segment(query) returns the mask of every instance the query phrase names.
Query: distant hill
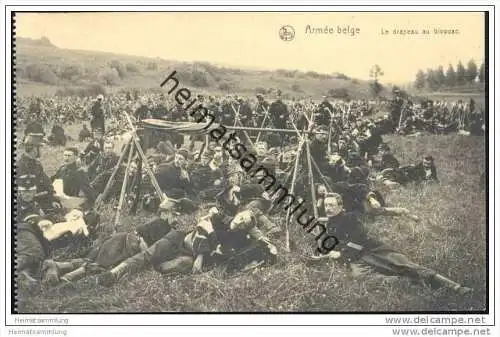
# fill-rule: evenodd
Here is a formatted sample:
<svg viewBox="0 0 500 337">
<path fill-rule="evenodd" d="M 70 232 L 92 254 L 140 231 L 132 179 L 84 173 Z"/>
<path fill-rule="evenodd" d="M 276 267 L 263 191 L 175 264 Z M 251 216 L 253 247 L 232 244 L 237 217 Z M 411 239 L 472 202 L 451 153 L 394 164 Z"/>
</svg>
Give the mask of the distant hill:
<svg viewBox="0 0 500 337">
<path fill-rule="evenodd" d="M 18 95 L 29 95 L 35 93 L 31 88 L 37 88 L 36 94 L 44 92 L 50 93 L 58 89 L 101 84 L 109 91 L 113 91 L 125 88 L 144 90 L 158 88 L 163 79 L 175 69 L 184 86 L 199 92 L 229 94 L 227 93 L 253 94 L 257 93 L 270 94 L 279 88 L 285 95 L 317 97 L 329 93 L 340 98 L 347 96 L 355 99 L 362 98 L 371 98 L 370 88 L 368 82 L 351 78 L 341 73 L 323 74 L 312 71 L 304 72 L 296 70 L 277 69 L 273 71 L 265 70 L 247 70 L 217 66 L 204 62 L 184 62 L 92 51 L 62 49 L 52 44 L 48 38 L 34 39 L 20 37 L 16 39 L 16 72 Z M 383 90 L 382 95 L 386 94 L 390 90 Z"/>
</svg>

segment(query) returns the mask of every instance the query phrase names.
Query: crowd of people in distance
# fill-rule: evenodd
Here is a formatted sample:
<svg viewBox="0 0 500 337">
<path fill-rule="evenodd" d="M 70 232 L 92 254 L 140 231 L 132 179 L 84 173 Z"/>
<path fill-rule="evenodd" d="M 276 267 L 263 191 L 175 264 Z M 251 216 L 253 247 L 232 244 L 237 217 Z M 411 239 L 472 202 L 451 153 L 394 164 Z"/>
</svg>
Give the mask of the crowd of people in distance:
<svg viewBox="0 0 500 337">
<path fill-rule="evenodd" d="M 100 95 L 94 98 L 62 97 L 19 99 L 17 115 L 23 131 L 16 169 L 17 214 L 16 221 L 16 282 L 32 284 L 40 282 L 53 285 L 95 275 L 99 283 L 109 286 L 146 268 L 152 268 L 159 273 L 202 273 L 217 267 L 233 272 L 275 264 L 280 257 L 278 241 L 286 238 L 283 223 L 286 213 L 274 204 L 276 198 L 254 177 L 250 177 L 220 144 L 207 141 L 207 137 L 139 128 L 139 142 L 147 160 L 146 164 L 138 150 L 129 150 L 130 139 L 134 136 L 121 114 L 126 111 L 140 127 L 143 120 L 163 120 L 182 123 L 194 122 L 185 107 L 167 95 L 154 93 L 137 97 L 129 92 L 106 97 Z M 287 184 L 295 180 L 295 195 L 309 195 L 311 186 L 305 157 L 294 179 L 292 172 L 296 166 L 297 146 L 302 136 L 308 137 L 311 162 L 318 168 L 313 177 L 316 208 L 327 234 L 334 235 L 339 243 L 329 252 L 316 251 L 309 259 L 312 264 L 326 260 L 339 260 L 351 265 L 367 265 L 370 271 L 408 277 L 423 284 L 449 288 L 462 294 L 473 291 L 416 262 L 367 235 L 365 215 L 404 217 L 410 221 L 420 221 L 420 217 L 406 208 L 387 204 L 384 194 L 410 184 L 431 184 L 440 182 L 434 157 L 425 154 L 418 163 L 402 166 L 382 137 L 387 134 L 449 133 L 454 132 L 470 135 L 482 135 L 485 130 L 484 112 L 476 107 L 474 101 L 450 104 L 425 100 L 417 104 L 404 97 L 396 89 L 393 100 L 384 102 L 331 100 L 326 95 L 320 103 L 307 98 L 284 101 L 279 90 L 271 104 L 260 94 L 253 99 L 237 96 L 197 96 L 198 100 L 224 125 L 251 128 L 240 137 L 240 141 L 256 151 L 255 155 L 274 177 Z M 127 203 L 150 214 L 151 220 L 125 232 L 116 232 L 104 238 L 98 237 L 101 220 L 98 206 L 119 200 L 123 193 Z M 76 236 L 92 242 L 91 249 L 82 256 L 64 261 L 53 260 L 53 251 L 74 241 Z M 47 176 L 40 161 L 44 145 L 61 146 L 64 162 L 52 177 Z M 179 224 L 181 214 L 203 214 L 184 231 Z M 78 137 L 68 137 L 63 128 L 69 124 L 82 124 Z M 81 151 L 67 144 L 71 140 L 84 142 L 88 145 Z M 122 184 L 124 180 L 131 182 L 124 191 Z M 311 246 L 318 247 L 317 240 L 311 239 Z"/>
</svg>

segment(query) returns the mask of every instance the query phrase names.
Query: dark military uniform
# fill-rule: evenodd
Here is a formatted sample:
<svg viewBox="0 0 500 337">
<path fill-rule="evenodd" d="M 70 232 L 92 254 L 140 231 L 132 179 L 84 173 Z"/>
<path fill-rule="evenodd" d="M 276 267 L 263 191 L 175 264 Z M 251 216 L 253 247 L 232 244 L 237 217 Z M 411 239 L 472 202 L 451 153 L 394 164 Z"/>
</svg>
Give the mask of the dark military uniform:
<svg viewBox="0 0 500 337">
<path fill-rule="evenodd" d="M 399 121 L 401 115 L 404 102 L 404 100 L 399 97 L 398 97 L 393 100 L 392 100 L 390 108 L 391 121 L 392 121 L 394 127 L 398 127 Z"/>
<path fill-rule="evenodd" d="M 90 131 L 87 127 L 86 124 L 83 124 L 83 128 L 79 133 L 78 141 L 82 142 L 92 137 L 92 135 Z"/>
<path fill-rule="evenodd" d="M 341 259 L 351 264 L 352 270 L 367 269 L 388 275 L 406 276 L 418 282 L 427 283 L 433 286 L 450 288 L 456 291 L 463 293 L 470 291 L 471 289 L 463 287 L 459 284 L 439 274 L 434 270 L 420 265 L 410 260 L 407 256 L 388 247 L 378 241 L 373 239 L 368 236 L 365 228 L 356 214 L 347 212 L 333 217 L 329 218 L 326 225 L 328 235 L 332 235 L 338 240 L 338 244 L 333 248 L 337 251 L 341 252 Z"/>
<path fill-rule="evenodd" d="M 325 169 L 327 165 L 328 146 L 327 142 L 323 142 L 317 139 L 313 139 L 310 144 L 310 150 L 311 156 L 320 169 Z"/>
<path fill-rule="evenodd" d="M 191 178 L 187 179 L 181 176 L 181 169 L 172 163 L 166 163 L 158 166 L 157 172 L 155 175 L 161 190 L 165 192 L 169 196 L 174 198 L 178 198 L 195 195 Z"/>
<path fill-rule="evenodd" d="M 159 104 L 153 108 L 151 114 L 152 118 L 157 119 L 162 119 L 168 116 L 168 111 L 164 105 L 163 104 Z"/>
<path fill-rule="evenodd" d="M 16 169 L 17 171 L 17 176 L 27 175 L 32 176 L 38 193 L 47 192 L 46 194 L 37 198 L 37 202 L 41 205 L 42 209 L 47 210 L 52 208 L 52 202 L 57 201 L 54 197 L 55 192 L 52 185 L 50 178 L 46 175 L 43 168 L 41 164 L 38 160 L 31 157 L 23 153 L 18 161 Z"/>
<path fill-rule="evenodd" d="M 185 243 L 186 233 L 175 229 L 178 225 L 177 220 L 171 216 L 166 219 L 157 219 L 137 228 L 136 233 L 148 244 L 148 248 L 128 258 L 111 270 L 101 275 L 99 279 L 99 283 L 105 285 L 110 285 L 123 275 L 137 272 L 149 266 L 160 272 L 169 272 L 173 271 L 182 272 L 190 271 L 192 266 L 193 261 L 192 254 L 197 254 L 198 252 L 192 252 L 185 248 Z"/>
<path fill-rule="evenodd" d="M 41 136 L 43 137 L 45 136 L 45 132 L 43 127 L 41 123 L 39 121 L 35 120 L 30 120 L 26 125 L 24 132 L 24 135 L 35 134 L 43 135 Z"/>
<path fill-rule="evenodd" d="M 334 110 L 333 106 L 329 102 L 325 100 L 318 107 L 315 113 L 315 121 L 317 125 L 323 125 L 328 126 L 330 125 L 330 121 L 331 115 L 332 114 Z"/>
<path fill-rule="evenodd" d="M 179 122 L 181 121 L 185 121 L 187 120 L 187 116 L 185 111 L 182 105 L 181 104 L 177 104 L 170 112 L 170 114 L 168 120 Z"/>
<path fill-rule="evenodd" d="M 15 228 L 15 249 L 14 254 L 16 273 L 16 282 L 22 274 L 32 281 L 36 281 L 39 277 L 43 260 L 47 257 L 50 251 L 50 247 L 48 241 L 44 238 L 43 233 L 38 224 L 41 219 L 42 211 L 38 203 L 34 200 L 27 200 L 23 199 L 23 190 L 28 190 L 32 193 L 36 193 L 36 181 L 33 179 L 35 176 L 24 174 L 19 176 L 18 183 L 17 212 L 14 224 Z"/>
<path fill-rule="evenodd" d="M 146 119 L 151 117 L 150 112 L 150 108 L 146 105 L 143 104 L 135 111 L 134 116 L 139 120 Z"/>
<path fill-rule="evenodd" d="M 106 154 L 102 153 L 89 165 L 88 170 L 88 175 L 91 182 L 91 186 L 97 194 L 103 191 L 108 181 L 111 176 L 113 170 L 118 163 L 119 157 L 113 152 Z"/>
<path fill-rule="evenodd" d="M 286 122 L 289 117 L 289 113 L 287 107 L 280 99 L 272 103 L 269 109 L 269 115 L 271 122 L 272 122 L 274 127 L 280 129 L 286 129 Z"/>
<path fill-rule="evenodd" d="M 104 152 L 99 154 L 95 160 L 90 164 L 87 171 L 89 176 L 90 180 L 94 177 L 105 172 L 112 170 L 116 165 L 119 159 L 118 155 L 114 152 L 104 153 Z"/>
<path fill-rule="evenodd" d="M 36 217 L 28 218 L 29 215 L 37 216 L 39 214 L 34 210 L 28 213 L 26 208 L 24 211 L 20 209 L 20 212 L 15 223 L 16 230 L 15 239 L 15 251 L 16 275 L 18 277 L 21 272 L 25 272 L 32 278 L 37 279 L 40 277 L 41 265 L 50 253 L 50 247 L 49 242 L 45 239 L 41 230 L 38 226 L 38 222 L 39 218 Z"/>
<path fill-rule="evenodd" d="M 90 165 L 98 156 L 103 150 L 104 140 L 92 139 L 86 147 L 81 153 L 81 157 L 86 165 Z"/>
<path fill-rule="evenodd" d="M 34 181 L 38 192 L 48 191 L 50 195 L 54 192 L 50 178 L 45 174 L 43 167 L 39 161 L 25 154 L 22 154 L 17 164 L 16 171 L 17 169 L 17 175 L 20 176 L 26 174 L 35 176 Z"/>
<path fill-rule="evenodd" d="M 193 189 L 194 189 L 201 200 L 212 201 L 214 200 L 216 196 L 223 188 L 222 184 L 224 180 L 224 171 L 220 168 L 216 168 L 212 169 L 209 165 L 197 164 L 192 170 Z M 220 184 L 218 185 L 214 185 L 214 182 L 219 180 Z"/>
<path fill-rule="evenodd" d="M 331 185 L 333 192 L 341 195 L 342 196 L 344 208 L 349 212 L 365 213 L 365 201 L 368 194 L 371 191 L 368 185 L 364 184 L 350 184 L 346 182 L 336 182 Z M 377 199 L 381 204 L 381 206 L 385 206 L 385 201 L 380 193 L 376 192 Z"/>
<path fill-rule="evenodd" d="M 104 111 L 102 105 L 100 101 L 96 101 L 92 107 L 91 111 L 92 119 L 90 123 L 92 131 L 93 130 L 99 129 L 104 132 L 105 128 L 105 122 Z"/>
<path fill-rule="evenodd" d="M 437 171 L 436 167 L 433 162 L 430 167 L 425 167 L 422 162 L 418 164 L 417 164 L 411 172 L 409 177 L 410 179 L 418 182 L 425 181 L 438 181 L 437 175 Z"/>
<path fill-rule="evenodd" d="M 48 138 L 49 144 L 53 146 L 65 146 L 67 140 L 64 129 L 59 125 L 54 125 L 52 128 L 51 133 Z"/>
<path fill-rule="evenodd" d="M 266 111 L 268 111 L 270 106 L 268 102 L 263 99 L 259 100 L 255 108 L 255 113 L 256 115 L 254 119 L 255 119 L 255 126 L 257 127 L 261 127 L 263 121 L 266 114 Z"/>
<path fill-rule="evenodd" d="M 90 185 L 87 174 L 82 170 L 77 167 L 76 163 L 72 163 L 61 167 L 52 178 L 52 182 L 56 179 L 62 179 L 63 183 L 64 193 L 69 196 L 78 197 L 80 192 L 83 192 L 87 200 L 86 201 L 87 207 L 91 206 L 95 200 L 96 196 L 95 192 Z"/>
<path fill-rule="evenodd" d="M 228 100 L 222 105 L 221 110 L 222 110 L 221 123 L 225 125 L 233 125 L 234 123 L 234 118 L 235 114 L 233 110 L 231 105 L 231 101 Z"/>
<path fill-rule="evenodd" d="M 250 126 L 252 117 L 252 110 L 248 103 L 246 102 L 241 101 L 240 103 L 240 107 L 239 114 L 241 122 L 243 125 L 244 126 Z"/>
<path fill-rule="evenodd" d="M 272 103 L 269 109 L 269 117 L 274 127 L 278 129 L 287 129 L 287 121 L 290 117 L 289 113 L 288 108 L 279 98 L 278 100 Z M 276 134 L 280 139 L 279 146 L 283 146 L 284 142 L 288 139 L 289 135 L 287 134 Z"/>
</svg>

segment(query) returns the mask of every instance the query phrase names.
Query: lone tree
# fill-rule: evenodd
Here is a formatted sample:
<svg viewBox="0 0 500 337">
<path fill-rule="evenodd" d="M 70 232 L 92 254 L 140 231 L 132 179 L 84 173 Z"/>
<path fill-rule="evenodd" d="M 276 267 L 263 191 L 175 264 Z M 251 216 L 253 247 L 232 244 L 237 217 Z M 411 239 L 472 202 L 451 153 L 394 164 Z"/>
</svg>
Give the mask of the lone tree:
<svg viewBox="0 0 500 337">
<path fill-rule="evenodd" d="M 374 64 L 370 70 L 369 77 L 373 79 L 373 81 L 370 86 L 371 86 L 372 92 L 375 98 L 379 98 L 378 97 L 380 93 L 383 89 L 382 85 L 378 82 L 379 77 L 383 76 L 385 74 L 384 73 L 381 68 L 378 64 Z"/>
</svg>

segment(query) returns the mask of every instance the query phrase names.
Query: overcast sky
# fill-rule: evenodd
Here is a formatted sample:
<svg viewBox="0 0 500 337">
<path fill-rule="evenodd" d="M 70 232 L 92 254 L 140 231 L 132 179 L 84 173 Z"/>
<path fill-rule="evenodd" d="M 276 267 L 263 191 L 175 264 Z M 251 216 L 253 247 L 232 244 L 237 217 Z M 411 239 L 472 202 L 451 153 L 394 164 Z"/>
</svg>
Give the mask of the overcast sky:
<svg viewBox="0 0 500 337">
<path fill-rule="evenodd" d="M 340 72 L 352 77 L 366 79 L 372 65 L 378 63 L 384 71 L 383 82 L 404 83 L 414 80 L 417 69 L 434 68 L 442 64 L 446 69 L 449 62 L 455 66 L 460 59 L 465 65 L 472 58 L 479 64 L 483 61 L 485 28 L 483 13 L 69 13 L 34 14 L 16 13 L 16 32 L 18 36 L 36 38 L 46 36 L 59 48 L 92 50 L 185 61 L 206 61 L 229 66 L 238 66 L 268 69 L 284 68 L 288 69 L 311 70 L 323 73 Z M 294 26 L 296 38 L 287 42 L 280 40 L 278 31 L 282 25 Z M 430 35 L 393 35 L 393 29 L 429 29 Z M 337 34 L 337 26 L 348 26 L 352 29 L 359 28 L 359 33 L 355 36 Z M 326 26 L 335 30 L 335 34 L 311 34 L 312 28 L 322 28 Z M 458 29 L 458 35 L 437 35 L 432 32 L 436 29 Z M 390 35 L 381 35 L 381 29 L 389 30 Z"/>
</svg>

